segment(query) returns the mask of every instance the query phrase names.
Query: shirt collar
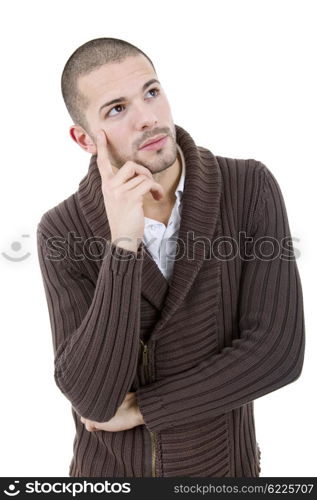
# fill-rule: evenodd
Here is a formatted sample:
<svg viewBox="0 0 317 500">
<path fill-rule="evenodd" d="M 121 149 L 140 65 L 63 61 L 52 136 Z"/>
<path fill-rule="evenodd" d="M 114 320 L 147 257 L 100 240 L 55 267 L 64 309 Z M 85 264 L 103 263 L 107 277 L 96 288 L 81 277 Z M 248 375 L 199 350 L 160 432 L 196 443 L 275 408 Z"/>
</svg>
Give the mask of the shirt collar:
<svg viewBox="0 0 317 500">
<path fill-rule="evenodd" d="M 185 159 L 182 151 L 179 145 L 177 143 L 177 149 L 180 157 L 181 165 L 182 172 L 180 177 L 179 182 L 175 191 L 175 192 L 178 202 L 180 202 L 183 194 L 185 178 Z"/>
</svg>

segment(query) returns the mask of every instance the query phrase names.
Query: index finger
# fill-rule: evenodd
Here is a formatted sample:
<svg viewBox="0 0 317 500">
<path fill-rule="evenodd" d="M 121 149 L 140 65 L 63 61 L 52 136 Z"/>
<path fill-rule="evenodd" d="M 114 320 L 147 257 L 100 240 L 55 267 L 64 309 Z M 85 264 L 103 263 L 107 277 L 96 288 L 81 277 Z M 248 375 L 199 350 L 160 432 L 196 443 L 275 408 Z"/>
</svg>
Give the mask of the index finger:
<svg viewBox="0 0 317 500">
<path fill-rule="evenodd" d="M 103 180 L 111 179 L 114 175 L 108 153 L 107 142 L 106 136 L 102 128 L 97 134 L 97 163 L 101 176 Z"/>
</svg>

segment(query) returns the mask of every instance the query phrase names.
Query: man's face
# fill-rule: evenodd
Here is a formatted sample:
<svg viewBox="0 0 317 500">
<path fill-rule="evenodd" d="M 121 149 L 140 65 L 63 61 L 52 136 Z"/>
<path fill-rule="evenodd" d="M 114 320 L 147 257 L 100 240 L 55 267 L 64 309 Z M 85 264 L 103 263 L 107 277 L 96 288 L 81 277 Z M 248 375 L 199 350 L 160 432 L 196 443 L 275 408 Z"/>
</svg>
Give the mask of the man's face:
<svg viewBox="0 0 317 500">
<path fill-rule="evenodd" d="M 158 80 L 156 73 L 150 63 L 143 55 L 129 57 L 122 62 L 107 64 L 78 79 L 78 87 L 81 93 L 88 98 L 89 104 L 85 111 L 86 120 L 90 128 L 90 137 L 96 145 L 97 130 L 103 129 L 107 138 L 109 156 L 112 163 L 116 168 L 120 168 L 126 161 L 130 160 L 145 166 L 154 174 L 167 168 L 175 162 L 177 156 L 176 137 L 176 132 L 167 98 L 160 84 L 152 79 Z M 139 149 L 143 143 L 160 134 L 168 135 L 167 139 L 160 149 L 154 150 Z M 117 100 L 106 106 L 104 104 Z"/>
</svg>

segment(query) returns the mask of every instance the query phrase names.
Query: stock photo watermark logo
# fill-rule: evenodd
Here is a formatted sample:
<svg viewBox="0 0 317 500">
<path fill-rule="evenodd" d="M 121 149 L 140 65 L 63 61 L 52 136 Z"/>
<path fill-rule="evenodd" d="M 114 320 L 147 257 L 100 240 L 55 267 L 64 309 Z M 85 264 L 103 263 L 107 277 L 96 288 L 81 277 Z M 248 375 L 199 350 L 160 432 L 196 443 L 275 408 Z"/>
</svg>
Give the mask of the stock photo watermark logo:
<svg viewBox="0 0 317 500">
<path fill-rule="evenodd" d="M 3 257 L 8 260 L 14 262 L 20 262 L 26 260 L 31 254 L 30 252 L 22 253 L 22 255 L 18 255 L 19 252 L 22 251 L 23 246 L 20 241 L 13 241 L 10 246 L 10 251 L 14 252 L 17 255 L 10 255 L 6 252 L 2 252 Z M 31 234 L 21 234 L 22 238 L 29 238 Z"/>
<path fill-rule="evenodd" d="M 181 259 L 194 260 L 202 256 L 205 261 L 213 258 L 223 261 L 238 259 L 245 261 L 260 260 L 271 261 L 276 259 L 287 260 L 294 260 L 300 258 L 300 251 L 293 245 L 294 241 L 300 242 L 299 238 L 287 236 L 279 240 L 270 236 L 262 236 L 258 238 L 254 238 L 241 231 L 236 239 L 230 236 L 221 236 L 211 239 L 195 235 L 194 231 L 188 231 L 185 240 L 175 236 L 160 239 L 155 236 L 146 241 L 142 239 L 138 241 L 138 247 L 142 241 L 148 251 L 158 247 L 161 257 L 161 267 L 167 267 L 167 261 L 176 261 Z M 122 243 L 131 241 L 130 237 L 123 237 L 111 242 L 103 237 L 94 236 L 87 238 L 76 236 L 75 231 L 69 231 L 67 237 L 55 236 L 49 237 L 46 241 L 46 250 L 45 259 L 52 261 L 61 261 L 65 260 L 78 261 L 88 260 L 97 261 L 103 260 L 107 252 L 111 251 L 114 259 L 127 260 L 143 258 L 143 251 L 138 252 L 134 256 L 132 253 L 124 255 L 120 249 Z M 32 255 L 29 251 L 25 251 L 23 242 L 16 240 L 10 244 L 10 251 L 2 251 L 2 257 L 11 262 L 22 262 Z M 21 238 L 30 238 L 30 234 L 22 234 Z"/>
<path fill-rule="evenodd" d="M 183 259 L 194 260 L 201 257 L 205 260 L 217 259 L 223 261 L 239 259 L 243 261 L 251 261 L 255 260 L 270 261 L 278 259 L 290 261 L 297 259 L 300 255 L 300 251 L 292 245 L 294 240 L 299 241 L 299 239 L 289 236 L 279 239 L 269 236 L 263 236 L 256 238 L 247 235 L 245 231 L 241 231 L 236 238 L 229 236 L 220 236 L 210 240 L 206 237 L 196 236 L 193 231 L 188 231 L 185 240 L 178 237 L 165 238 L 159 239 L 154 237 L 146 242 L 142 239 L 137 242 L 138 247 L 143 242 L 148 250 L 157 247 L 159 242 L 160 252 L 166 259 L 175 261 Z M 120 244 L 133 241 L 130 237 L 121 237 L 111 242 L 102 237 L 94 236 L 86 239 L 77 235 L 72 231 L 67 234 L 67 238 L 57 236 L 46 239 L 46 259 L 52 261 L 61 261 L 65 260 L 76 261 L 90 260 L 95 261 L 103 260 L 107 252 L 111 252 L 114 259 L 126 260 L 137 259 L 142 259 L 144 256 L 142 251 L 123 254 Z"/>
<path fill-rule="evenodd" d="M 8 485 L 7 489 L 4 490 L 4 492 L 7 496 L 11 496 L 12 497 L 17 495 L 21 492 L 20 491 L 19 489 L 16 489 L 16 484 L 13 483 L 17 483 L 21 482 L 19 480 L 15 480 L 14 482 L 9 485 Z"/>
<path fill-rule="evenodd" d="M 19 480 L 15 480 L 3 490 L 4 494 L 9 497 L 13 497 L 22 493 L 22 497 L 26 494 L 68 494 L 75 498 L 77 494 L 87 493 L 96 494 L 103 494 L 107 493 L 111 494 L 126 493 L 131 493 L 131 482 L 125 482 L 121 483 L 117 481 L 112 482 L 107 480 L 98 482 L 93 482 L 84 480 L 83 482 L 51 481 L 40 481 L 36 480 L 31 482 L 26 482 L 25 484 L 17 486 L 20 482 Z"/>
</svg>

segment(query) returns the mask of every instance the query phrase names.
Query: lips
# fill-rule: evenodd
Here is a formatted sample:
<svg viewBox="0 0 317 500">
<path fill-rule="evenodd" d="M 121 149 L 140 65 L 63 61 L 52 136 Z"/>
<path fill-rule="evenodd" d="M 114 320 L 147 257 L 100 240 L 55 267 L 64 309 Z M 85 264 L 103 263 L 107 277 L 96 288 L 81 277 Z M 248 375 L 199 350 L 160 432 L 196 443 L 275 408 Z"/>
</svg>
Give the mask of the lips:
<svg viewBox="0 0 317 500">
<path fill-rule="evenodd" d="M 145 147 L 151 145 L 149 144 L 154 144 L 167 136 L 163 134 L 156 136 L 143 144 L 139 149 L 143 149 Z"/>
</svg>

